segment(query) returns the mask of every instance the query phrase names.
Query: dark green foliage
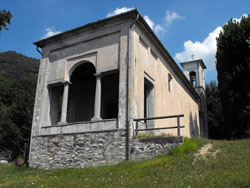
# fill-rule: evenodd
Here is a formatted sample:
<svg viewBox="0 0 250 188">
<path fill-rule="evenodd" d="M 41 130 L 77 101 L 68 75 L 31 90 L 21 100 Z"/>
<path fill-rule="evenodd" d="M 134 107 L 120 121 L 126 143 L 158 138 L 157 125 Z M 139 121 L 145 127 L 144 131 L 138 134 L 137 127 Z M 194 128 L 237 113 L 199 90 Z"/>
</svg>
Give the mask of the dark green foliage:
<svg viewBox="0 0 250 188">
<path fill-rule="evenodd" d="M 36 83 L 38 70 L 38 60 L 26 57 L 22 55 L 15 52 L 5 52 L 0 54 L 0 120 L 0 151 L 12 151 L 16 157 L 23 149 L 24 143 L 28 143 L 30 135 L 30 131 L 32 122 L 33 108 L 35 96 Z"/>
<path fill-rule="evenodd" d="M 12 17 L 12 13 L 11 15 L 10 11 L 2 10 L 0 12 L 0 32 L 3 28 L 7 30 L 8 30 L 7 24 L 10 24 L 10 21 Z"/>
<path fill-rule="evenodd" d="M 39 60 L 37 59 L 31 58 L 15 52 L 16 51 L 9 51 L 5 52 L 1 52 L 0 55 L 0 75 L 1 75 L 9 79 L 22 79 L 26 77 L 32 77 L 36 79 L 39 67 Z"/>
<path fill-rule="evenodd" d="M 224 133 L 227 138 L 242 138 L 250 136 L 250 83 L 249 85 L 250 77 L 250 50 L 249 45 L 246 40 L 249 39 L 250 33 L 250 15 L 246 16 L 248 17 L 243 17 L 240 22 L 231 19 L 228 23 L 223 26 L 223 30 L 217 39 L 217 51 L 216 55 L 217 63 L 216 65 L 218 73 L 218 88 L 219 88 L 223 114 L 224 118 Z"/>
<path fill-rule="evenodd" d="M 222 108 L 221 104 L 220 95 L 216 81 L 212 81 L 208 84 L 206 84 L 206 98 L 207 106 L 208 120 L 208 124 L 209 138 L 216 139 L 221 139 L 225 138 L 224 135 L 224 124 L 222 112 Z"/>
</svg>

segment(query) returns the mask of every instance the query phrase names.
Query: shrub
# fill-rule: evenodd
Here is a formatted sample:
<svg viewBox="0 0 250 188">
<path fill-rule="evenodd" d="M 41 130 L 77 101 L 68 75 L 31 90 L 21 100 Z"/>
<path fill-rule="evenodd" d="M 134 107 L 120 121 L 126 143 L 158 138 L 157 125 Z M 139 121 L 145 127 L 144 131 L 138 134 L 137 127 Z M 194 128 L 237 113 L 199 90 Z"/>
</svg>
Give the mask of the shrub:
<svg viewBox="0 0 250 188">
<path fill-rule="evenodd" d="M 181 157 L 182 156 L 185 154 L 187 154 L 197 150 L 198 144 L 198 142 L 193 140 L 189 138 L 185 138 L 184 140 L 184 144 L 180 145 L 182 146 L 177 146 L 175 147 L 171 150 L 170 151 L 168 154 L 170 155 L 179 156 Z"/>
</svg>

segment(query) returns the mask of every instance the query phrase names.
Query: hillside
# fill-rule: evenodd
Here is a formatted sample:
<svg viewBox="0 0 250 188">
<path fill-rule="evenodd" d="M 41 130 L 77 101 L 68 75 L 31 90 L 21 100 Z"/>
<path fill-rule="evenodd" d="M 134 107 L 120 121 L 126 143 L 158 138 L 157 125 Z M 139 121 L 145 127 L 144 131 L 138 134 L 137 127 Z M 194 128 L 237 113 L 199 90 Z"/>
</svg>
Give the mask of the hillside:
<svg viewBox="0 0 250 188">
<path fill-rule="evenodd" d="M 199 139 L 185 139 L 185 143 L 182 147 L 176 148 L 171 152 L 158 158 L 150 159 L 139 162 L 124 162 L 116 165 L 93 168 L 77 169 L 43 170 L 31 169 L 24 167 L 16 167 L 12 164 L 0 164 L 0 188 L 10 188 L 14 187 L 19 188 L 27 187 L 40 188 L 40 187 L 47 188 L 83 188 L 87 187 L 92 188 L 96 187 L 111 188 L 123 187 L 126 188 L 141 188 L 145 187 L 152 188 L 238 188 L 250 188 L 250 140 L 222 141 Z"/>
<path fill-rule="evenodd" d="M 22 55 L 13 51 L 8 51 L 0 53 L 0 144 L 0 151 L 9 151 L 13 152 L 13 158 L 17 157 L 22 151 L 24 144 L 29 142 L 32 119 L 33 109 L 35 96 L 36 84 L 38 74 L 39 64 L 39 60 Z"/>
<path fill-rule="evenodd" d="M 21 79 L 27 77 L 34 77 L 36 78 L 38 73 L 39 67 L 39 60 L 37 59 L 31 58 L 23 55 L 14 51 L 8 51 L 4 52 L 1 52 L 0 55 L 0 76 L 3 76 L 9 79 L 13 79 L 13 78 L 17 79 Z"/>
</svg>

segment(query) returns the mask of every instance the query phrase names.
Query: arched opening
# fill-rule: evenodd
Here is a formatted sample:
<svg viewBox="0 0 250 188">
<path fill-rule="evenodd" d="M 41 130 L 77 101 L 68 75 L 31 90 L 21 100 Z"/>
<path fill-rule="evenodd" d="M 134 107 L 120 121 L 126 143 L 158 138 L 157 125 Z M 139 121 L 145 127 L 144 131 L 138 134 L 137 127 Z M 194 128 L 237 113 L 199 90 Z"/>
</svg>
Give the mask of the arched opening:
<svg viewBox="0 0 250 188">
<path fill-rule="evenodd" d="M 195 71 L 191 71 L 189 74 L 190 82 L 194 87 L 197 86 L 196 73 Z"/>
<path fill-rule="evenodd" d="M 71 75 L 70 82 L 72 83 L 69 88 L 68 110 L 67 113 L 67 121 L 68 123 L 84 121 L 90 121 L 94 114 L 95 92 L 96 82 L 96 78 L 94 75 L 96 72 L 94 65 L 90 63 L 83 63 L 83 64 L 79 66 L 75 69 Z"/>
</svg>

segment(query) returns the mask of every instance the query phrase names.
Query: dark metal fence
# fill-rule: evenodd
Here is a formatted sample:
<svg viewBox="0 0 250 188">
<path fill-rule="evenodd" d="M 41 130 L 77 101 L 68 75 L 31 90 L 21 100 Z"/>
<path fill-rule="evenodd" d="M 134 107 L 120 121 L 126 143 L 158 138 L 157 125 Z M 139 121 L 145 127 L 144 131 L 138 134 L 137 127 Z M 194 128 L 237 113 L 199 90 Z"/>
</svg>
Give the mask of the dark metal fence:
<svg viewBox="0 0 250 188">
<path fill-rule="evenodd" d="M 180 118 L 185 116 L 183 115 L 185 114 L 180 114 L 180 115 L 164 116 L 156 117 L 142 118 L 134 119 L 134 120 L 136 123 L 136 130 L 135 128 L 136 137 L 138 136 L 138 132 L 141 131 L 160 130 L 163 129 L 177 129 L 177 135 L 179 136 L 181 135 L 180 130 L 180 129 L 185 127 L 186 126 L 181 126 L 180 123 Z M 168 127 L 152 128 L 148 128 L 147 126 L 147 122 L 146 124 L 146 128 L 144 129 L 139 129 L 139 122 L 142 121 L 152 120 L 165 119 L 169 119 L 171 118 L 176 118 L 177 120 L 177 126 Z"/>
</svg>

